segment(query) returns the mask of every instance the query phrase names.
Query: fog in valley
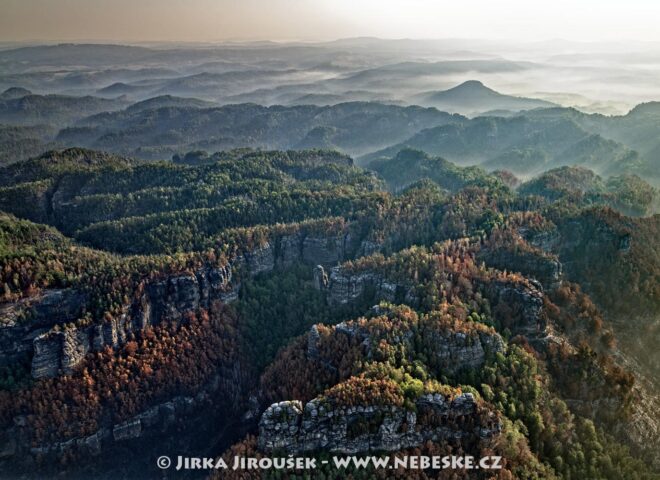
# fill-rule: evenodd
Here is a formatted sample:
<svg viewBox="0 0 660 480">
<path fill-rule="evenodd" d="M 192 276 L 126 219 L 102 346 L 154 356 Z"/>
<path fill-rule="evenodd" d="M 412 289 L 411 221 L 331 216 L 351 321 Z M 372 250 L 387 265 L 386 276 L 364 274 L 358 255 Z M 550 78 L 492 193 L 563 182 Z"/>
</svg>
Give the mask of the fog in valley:
<svg viewBox="0 0 660 480">
<path fill-rule="evenodd" d="M 582 165 L 604 176 L 626 173 L 641 175 L 656 183 L 659 150 L 660 108 L 652 100 L 659 98 L 660 42 L 611 42 L 443 40 L 398 40 L 363 37 L 324 42 L 295 42 L 153 43 L 146 45 L 91 44 L 6 45 L 0 52 L 0 108 L 2 163 L 12 163 L 53 148 L 82 147 L 105 150 L 147 160 L 165 160 L 190 151 L 212 152 L 241 147 L 269 149 L 332 148 L 351 155 L 362 165 L 405 147 L 416 148 L 463 165 L 479 164 L 490 170 L 505 168 L 524 179 L 556 166 Z"/>
<path fill-rule="evenodd" d="M 263 104 L 334 104 L 349 101 L 382 101 L 390 103 L 445 107 L 449 111 L 472 115 L 483 113 L 482 109 L 433 101 L 431 95 L 449 89 L 469 80 L 477 80 L 505 95 L 531 97 L 591 113 L 624 114 L 637 104 L 660 97 L 660 42 L 622 42 L 596 43 L 561 41 L 526 42 L 465 40 L 382 40 L 374 38 L 356 38 L 321 43 L 303 42 L 292 43 L 266 42 L 207 44 L 157 44 L 126 46 L 89 44 L 34 46 L 16 49 L 16 45 L 6 44 L 0 54 L 0 88 L 21 87 L 39 94 L 90 95 L 136 101 L 159 95 L 191 96 L 220 104 L 251 102 Z"/>
</svg>

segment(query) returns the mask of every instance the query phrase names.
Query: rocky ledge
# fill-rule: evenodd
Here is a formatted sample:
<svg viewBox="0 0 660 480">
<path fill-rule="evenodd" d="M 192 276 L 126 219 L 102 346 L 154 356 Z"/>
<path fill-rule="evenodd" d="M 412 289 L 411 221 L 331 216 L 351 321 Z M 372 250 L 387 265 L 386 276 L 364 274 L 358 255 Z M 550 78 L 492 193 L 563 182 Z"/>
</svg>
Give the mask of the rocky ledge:
<svg viewBox="0 0 660 480">
<path fill-rule="evenodd" d="M 508 328 L 514 333 L 524 335 L 530 338 L 535 338 L 545 333 L 547 325 L 543 312 L 544 301 L 543 286 L 536 280 L 522 281 L 501 280 L 498 279 L 482 283 L 481 288 L 490 300 L 494 311 L 495 317 L 501 321 L 504 328 Z"/>
<path fill-rule="evenodd" d="M 123 344 L 131 333 L 164 321 L 181 321 L 187 313 L 208 307 L 213 300 L 228 303 L 237 300 L 240 284 L 235 273 L 251 276 L 289 266 L 298 261 L 329 266 L 347 259 L 348 250 L 354 251 L 349 234 L 344 230 L 335 234 L 323 235 L 306 232 L 295 232 L 279 235 L 237 256 L 226 266 L 206 266 L 194 272 L 184 272 L 145 282 L 138 297 L 130 304 L 125 306 L 122 314 L 108 321 L 91 325 L 82 325 L 77 321 L 87 301 L 85 294 L 74 290 L 52 290 L 23 301 L 0 305 L 0 364 L 9 364 L 23 357 L 32 357 L 32 377 L 44 378 L 71 373 L 89 351 L 99 351 L 106 346 L 116 347 Z"/>
<path fill-rule="evenodd" d="M 10 303 L 0 304 L 0 364 L 9 364 L 32 352 L 34 338 L 45 332 L 58 323 L 67 321 L 78 316 L 86 304 L 87 298 L 85 294 L 74 289 L 47 289 L 35 296 Z"/>
<path fill-rule="evenodd" d="M 463 393 L 450 400 L 439 394 L 426 394 L 417 399 L 415 412 L 401 407 L 376 405 L 354 406 L 341 406 L 325 398 L 317 398 L 304 405 L 299 401 L 285 401 L 271 405 L 263 414 L 259 423 L 259 448 L 263 451 L 283 450 L 291 455 L 320 450 L 349 454 L 372 451 L 386 451 L 391 452 L 419 446 L 428 441 L 439 441 L 444 440 L 454 443 L 460 443 L 467 440 L 490 438 L 499 434 L 501 426 L 498 416 L 480 406 L 470 393 Z"/>
<path fill-rule="evenodd" d="M 339 306 L 353 304 L 369 294 L 369 301 L 377 303 L 381 301 L 392 302 L 402 301 L 410 305 L 416 305 L 418 301 L 414 289 L 410 286 L 390 281 L 380 274 L 368 271 L 354 273 L 350 273 L 340 266 L 334 266 L 328 274 L 322 265 L 318 265 L 314 270 L 314 283 L 317 288 L 326 291 L 328 304 L 332 306 Z"/>
<path fill-rule="evenodd" d="M 462 370 L 482 367 L 489 357 L 505 351 L 505 345 L 502 337 L 493 330 L 482 325 L 474 324 L 466 324 L 462 332 L 428 318 L 423 318 L 420 322 L 418 336 L 422 337 L 430 356 L 429 361 L 439 372 L 452 375 Z M 378 330 L 371 332 L 369 320 L 359 321 L 342 322 L 333 327 L 331 336 L 343 335 L 356 340 L 361 344 L 367 359 L 372 359 L 372 347 L 379 344 L 381 338 L 378 334 Z M 316 360 L 325 368 L 337 371 L 338 365 L 333 365 L 328 359 L 322 358 L 319 348 L 322 342 L 327 340 L 321 336 L 318 326 L 314 325 L 307 334 L 307 349 L 306 354 L 309 359 Z M 402 330 L 397 337 L 399 343 L 412 350 L 415 333 L 412 328 L 406 330 Z"/>
<path fill-rule="evenodd" d="M 426 340 L 435 347 L 430 350 L 434 357 L 431 361 L 440 371 L 452 374 L 465 369 L 476 369 L 481 367 L 485 364 L 488 357 L 497 353 L 503 353 L 505 349 L 502 337 L 494 332 L 479 332 L 475 335 L 463 332 L 439 331 L 432 331 Z"/>
<path fill-rule="evenodd" d="M 33 340 L 32 371 L 33 378 L 45 378 L 72 373 L 88 352 L 101 350 L 106 346 L 116 347 L 125 343 L 131 332 L 137 332 L 151 325 L 157 325 L 164 321 L 180 322 L 188 312 L 193 312 L 203 308 L 208 308 L 213 301 L 227 302 L 236 296 L 231 286 L 232 272 L 231 266 L 223 267 L 206 267 L 194 273 L 183 273 L 147 283 L 133 304 L 125 307 L 121 315 L 103 323 L 83 326 L 70 323 L 63 326 L 58 325 L 47 331 L 36 336 Z"/>
<path fill-rule="evenodd" d="M 419 304 L 419 298 L 413 285 L 402 282 L 395 282 L 378 273 L 368 270 L 353 272 L 341 266 L 332 267 L 329 274 L 323 266 L 319 265 L 314 268 L 314 284 L 318 290 L 325 291 L 327 301 L 330 306 L 339 306 L 355 304 L 361 301 L 403 303 L 416 308 Z M 542 284 L 538 280 L 484 279 L 474 278 L 475 284 L 491 302 L 496 317 L 504 318 L 506 325 L 512 332 L 536 338 L 546 330 L 546 324 L 542 314 L 544 290 Z"/>
</svg>

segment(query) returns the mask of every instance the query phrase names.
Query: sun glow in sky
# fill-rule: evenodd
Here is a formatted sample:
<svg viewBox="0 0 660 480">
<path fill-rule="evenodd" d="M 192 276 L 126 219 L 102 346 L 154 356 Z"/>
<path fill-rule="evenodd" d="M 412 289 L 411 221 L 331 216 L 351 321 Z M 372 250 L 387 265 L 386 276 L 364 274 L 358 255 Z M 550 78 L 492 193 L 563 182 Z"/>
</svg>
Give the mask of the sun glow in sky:
<svg viewBox="0 0 660 480">
<path fill-rule="evenodd" d="M 455 0 L 451 1 L 439 0 L 0 0 L 0 41 L 72 41 L 76 40 L 111 41 L 186 41 L 255 40 L 323 40 L 359 36 L 375 36 L 385 38 L 484 38 L 534 40 L 562 39 L 589 41 L 644 40 L 660 42 L 660 2 L 656 0 Z"/>
</svg>

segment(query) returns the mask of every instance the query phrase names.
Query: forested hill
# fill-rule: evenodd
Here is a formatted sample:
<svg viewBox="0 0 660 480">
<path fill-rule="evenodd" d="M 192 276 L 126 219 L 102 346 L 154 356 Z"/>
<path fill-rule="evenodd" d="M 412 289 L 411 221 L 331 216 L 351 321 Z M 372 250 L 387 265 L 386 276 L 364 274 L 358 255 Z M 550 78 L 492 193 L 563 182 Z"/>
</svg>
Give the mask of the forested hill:
<svg viewBox="0 0 660 480">
<path fill-rule="evenodd" d="M 390 157 L 403 148 L 419 149 L 433 155 L 439 155 L 460 164 L 478 164 L 489 170 L 506 169 L 519 176 L 530 176 L 558 166 L 577 165 L 592 169 L 602 175 L 635 174 L 657 180 L 657 156 L 644 157 L 627 145 L 587 129 L 567 115 L 548 116 L 532 112 L 510 118 L 498 117 L 478 117 L 466 123 L 444 125 L 424 130 L 400 143 L 362 157 L 360 161 L 366 163 L 384 157 Z"/>
<path fill-rule="evenodd" d="M 37 462 L 39 471 L 89 475 L 118 471 L 105 460 L 123 452 L 124 463 L 147 477 L 155 472 L 140 459 L 207 439 L 211 455 L 289 453 L 324 457 L 323 447 L 305 439 L 326 438 L 334 451 L 447 454 L 458 451 L 478 456 L 488 452 L 504 457 L 504 478 L 652 478 L 657 452 L 656 390 L 644 375 L 657 357 L 652 342 L 631 343 L 622 316 L 639 314 L 638 328 L 653 333 L 658 312 L 658 216 L 631 218 L 612 210 L 610 205 L 640 208 L 645 202 L 629 197 L 627 188 L 638 189 L 627 177 L 611 184 L 582 169 L 559 169 L 513 189 L 514 176 L 459 165 L 409 149 L 373 164 L 374 172 L 357 167 L 349 156 L 329 150 L 189 152 L 170 162 L 145 163 L 97 151 L 73 149 L 52 152 L 1 169 L 0 226 L 1 329 L 0 411 L 3 470 L 19 473 Z M 396 425 L 393 435 L 381 436 L 382 425 Z M 145 446 L 135 453 L 125 451 L 132 441 Z M 621 364 L 621 358 L 636 360 L 641 368 Z M 395 173 L 410 165 L 405 176 Z"/>
<path fill-rule="evenodd" d="M 212 108 L 201 108 L 191 105 L 145 104 L 140 108 L 132 107 L 122 111 L 91 116 L 79 121 L 74 125 L 59 132 L 56 140 L 65 145 L 73 143 L 82 146 L 136 154 L 144 158 L 168 158 L 175 152 L 202 149 L 211 151 L 248 146 L 266 148 L 339 148 L 347 152 L 365 153 L 405 139 L 421 129 L 465 120 L 459 115 L 451 115 L 432 108 L 408 107 L 362 102 L 344 103 L 332 106 L 305 105 L 288 107 L 282 106 L 266 107 L 254 104 L 229 105 Z"/>
<path fill-rule="evenodd" d="M 128 102 L 123 99 L 107 99 L 90 96 L 81 97 L 65 95 L 39 95 L 20 89 L 8 89 L 0 98 L 0 123 L 19 125 L 41 125 L 46 124 L 57 125 L 61 127 L 70 124 L 87 116 L 110 111 L 119 110 L 127 106 Z"/>
<path fill-rule="evenodd" d="M 588 168 L 605 177 L 612 175 L 638 175 L 656 186 L 660 184 L 658 158 L 658 107 L 652 103 L 640 105 L 627 114 L 618 116 L 590 115 L 568 108 L 539 108 L 503 115 L 496 113 L 471 119 L 429 107 L 395 105 L 375 102 L 348 102 L 322 106 L 300 104 L 263 106 L 250 103 L 220 105 L 198 99 L 161 95 L 132 103 L 122 97 L 112 100 L 92 96 L 84 97 L 37 95 L 18 89 L 9 89 L 0 103 L 0 140 L 0 162 L 9 163 L 26 159 L 50 148 L 81 147 L 104 150 L 131 157 L 150 160 L 165 160 L 189 151 L 216 151 L 247 147 L 266 149 L 336 149 L 356 157 L 362 166 L 376 159 L 392 157 L 403 148 L 419 149 L 433 156 L 437 155 L 462 165 L 478 165 L 489 171 L 506 169 L 525 179 L 560 166 L 580 166 Z"/>
<path fill-rule="evenodd" d="M 32 220 L 49 223 L 69 235 L 92 246 L 124 253 L 167 253 L 202 249 L 224 230 L 276 222 L 289 223 L 318 217 L 339 216 L 351 218 L 363 211 L 373 211 L 385 201 L 379 182 L 373 175 L 354 166 L 351 158 L 331 151 L 269 152 L 242 150 L 216 155 L 201 165 L 175 164 L 169 162 L 135 163 L 104 153 L 76 149 L 49 153 L 32 160 L 12 165 L 3 169 L 4 187 L 0 188 L 0 208 Z"/>
</svg>

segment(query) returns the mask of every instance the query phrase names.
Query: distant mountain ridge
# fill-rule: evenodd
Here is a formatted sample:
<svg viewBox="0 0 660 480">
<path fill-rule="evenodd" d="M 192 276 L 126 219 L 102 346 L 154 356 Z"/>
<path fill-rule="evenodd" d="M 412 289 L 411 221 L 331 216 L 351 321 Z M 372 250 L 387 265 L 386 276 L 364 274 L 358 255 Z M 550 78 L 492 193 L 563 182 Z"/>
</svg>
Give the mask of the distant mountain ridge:
<svg viewBox="0 0 660 480">
<path fill-rule="evenodd" d="M 10 92 L 8 98 L 0 98 L 0 123 L 10 123 L 16 125 L 27 125 L 52 124 L 63 126 L 90 115 L 98 113 L 118 110 L 127 106 L 128 102 L 123 99 L 107 99 L 90 96 L 79 97 L 64 95 L 42 95 L 30 94 L 18 97 Z"/>
<path fill-rule="evenodd" d="M 0 96 L 0 100 L 8 100 L 21 98 L 33 94 L 30 90 L 24 88 L 18 87 L 10 87 L 3 92 Z"/>
<path fill-rule="evenodd" d="M 469 80 L 455 87 L 443 91 L 427 92 L 414 96 L 413 99 L 416 103 L 427 106 L 432 106 L 444 111 L 472 116 L 486 112 L 499 110 L 515 112 L 540 108 L 550 108 L 558 105 L 542 100 L 506 95 L 485 86 L 482 82 L 475 80 Z"/>
<path fill-rule="evenodd" d="M 489 169 L 506 169 L 517 175 L 524 176 L 534 175 L 551 168 L 566 165 L 579 165 L 592 169 L 602 175 L 637 174 L 646 178 L 654 177 L 657 184 L 657 174 L 653 174 L 657 160 L 644 157 L 628 146 L 582 127 L 578 122 L 566 116 L 520 115 L 509 118 L 497 117 L 479 117 L 460 124 L 448 124 L 421 131 L 403 142 L 360 158 L 360 163 L 365 164 L 380 158 L 392 157 L 399 151 L 406 148 L 418 149 L 433 155 L 438 155 L 462 165 L 480 164 Z"/>
<path fill-rule="evenodd" d="M 126 110 L 128 112 L 138 112 L 153 109 L 168 107 L 182 107 L 205 108 L 209 108 L 217 106 L 216 104 L 195 98 L 178 97 L 170 95 L 162 95 L 135 103 L 129 106 Z"/>
<path fill-rule="evenodd" d="M 346 153 L 363 154 L 402 140 L 425 128 L 451 123 L 467 121 L 465 117 L 441 112 L 436 109 L 413 106 L 406 107 L 366 102 L 353 102 L 324 107 L 311 105 L 266 107 L 254 104 L 243 104 L 218 106 L 196 105 L 194 100 L 171 97 L 158 97 L 120 111 L 94 115 L 81 120 L 74 126 L 61 130 L 56 139 L 60 144 L 102 149 L 147 159 L 171 158 L 172 154 L 193 150 L 224 150 L 242 147 L 265 148 L 338 148 Z"/>
<path fill-rule="evenodd" d="M 200 99 L 164 95 L 133 103 L 123 98 L 111 100 L 97 97 L 80 97 L 30 94 L 21 98 L 0 99 L 0 121 L 16 125 L 45 125 L 44 134 L 37 136 L 37 130 L 26 131 L 6 130 L 4 143 L 8 151 L 2 163 L 10 163 L 39 153 L 39 144 L 54 148 L 77 147 L 98 148 L 143 159 L 170 159 L 174 154 L 195 150 L 215 151 L 242 147 L 298 149 L 315 148 L 332 148 L 360 157 L 360 162 L 367 163 L 381 157 L 392 157 L 403 148 L 410 147 L 443 157 L 460 165 L 480 165 L 489 170 L 509 170 L 517 176 L 528 177 L 548 169 L 566 165 L 581 165 L 603 175 L 636 174 L 657 185 L 660 144 L 660 118 L 656 104 L 642 104 L 626 115 L 610 117 L 559 107 L 534 109 L 505 117 L 485 116 L 470 119 L 458 114 L 449 114 L 432 107 L 402 106 L 373 102 L 347 102 L 324 107 L 309 105 L 265 107 L 252 103 L 219 106 Z M 478 82 L 472 82 L 452 91 L 452 95 L 476 91 L 492 96 L 491 91 Z M 15 96 L 25 92 L 12 89 L 4 96 Z"/>
</svg>

